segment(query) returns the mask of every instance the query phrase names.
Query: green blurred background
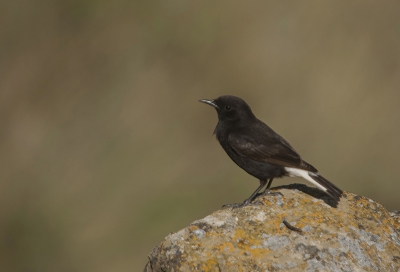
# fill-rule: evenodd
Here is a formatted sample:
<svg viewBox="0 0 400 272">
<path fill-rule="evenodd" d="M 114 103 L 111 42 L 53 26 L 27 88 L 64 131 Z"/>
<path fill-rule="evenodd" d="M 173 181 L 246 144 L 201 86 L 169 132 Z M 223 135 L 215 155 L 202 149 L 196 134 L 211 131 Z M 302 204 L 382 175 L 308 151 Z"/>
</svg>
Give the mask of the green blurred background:
<svg viewBox="0 0 400 272">
<path fill-rule="evenodd" d="M 220 208 L 224 204 L 242 201 L 257 187 L 258 181 L 234 165 L 211 134 L 218 120 L 215 111 L 196 100 L 230 93 L 244 98 L 252 107 L 257 116 L 286 138 L 305 159 L 317 167 L 323 175 L 345 190 L 375 199 L 391 210 L 400 208 L 399 138 L 400 134 L 400 1 L 179 1 L 94 1 L 90 0 L 58 1 L 42 0 L 34 1 L 0 1 L 0 188 L 0 271 L 141 271 L 147 261 L 147 254 L 171 232 L 176 231 Z M 273 183 L 277 185 L 303 181 L 286 178 Z"/>
</svg>

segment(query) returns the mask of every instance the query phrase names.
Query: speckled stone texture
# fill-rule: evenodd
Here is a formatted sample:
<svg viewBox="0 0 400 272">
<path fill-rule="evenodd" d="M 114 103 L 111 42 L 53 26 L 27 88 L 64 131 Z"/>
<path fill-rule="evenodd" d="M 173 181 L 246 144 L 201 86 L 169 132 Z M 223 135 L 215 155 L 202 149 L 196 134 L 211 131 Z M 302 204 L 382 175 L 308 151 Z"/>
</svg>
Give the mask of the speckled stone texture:
<svg viewBox="0 0 400 272">
<path fill-rule="evenodd" d="M 337 208 L 332 207 L 329 199 L 318 190 L 304 185 L 292 184 L 294 185 L 277 187 L 272 190 L 281 192 L 284 196 L 266 196 L 256 199 L 261 203 L 236 209 L 229 208 L 217 211 L 179 231 L 168 235 L 163 242 L 152 251 L 144 271 L 225 271 L 229 272 L 242 271 L 393 271 L 400 272 L 400 221 L 397 213 L 389 213 L 382 205 L 370 199 L 349 193 L 345 193 Z M 284 219 L 293 226 L 302 230 L 302 232 L 290 230 L 282 223 Z"/>
</svg>

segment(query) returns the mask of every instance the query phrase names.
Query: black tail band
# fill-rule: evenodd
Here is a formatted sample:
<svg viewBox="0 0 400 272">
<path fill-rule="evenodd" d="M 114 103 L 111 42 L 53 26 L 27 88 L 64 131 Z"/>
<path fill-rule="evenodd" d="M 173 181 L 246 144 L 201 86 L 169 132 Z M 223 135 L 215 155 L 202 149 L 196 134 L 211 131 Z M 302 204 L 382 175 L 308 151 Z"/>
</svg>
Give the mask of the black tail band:
<svg viewBox="0 0 400 272">
<path fill-rule="evenodd" d="M 309 176 L 320 185 L 325 188 L 327 189 L 326 192 L 328 195 L 337 201 L 339 201 L 341 196 L 343 195 L 343 191 L 335 185 L 328 180 L 323 177 L 317 173 L 309 173 Z"/>
</svg>

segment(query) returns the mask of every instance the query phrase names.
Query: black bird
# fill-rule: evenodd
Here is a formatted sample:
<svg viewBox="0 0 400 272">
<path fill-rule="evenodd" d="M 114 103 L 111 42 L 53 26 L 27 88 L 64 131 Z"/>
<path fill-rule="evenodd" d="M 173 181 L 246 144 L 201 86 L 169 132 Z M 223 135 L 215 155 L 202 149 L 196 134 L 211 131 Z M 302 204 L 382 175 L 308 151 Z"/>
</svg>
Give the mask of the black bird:
<svg viewBox="0 0 400 272">
<path fill-rule="evenodd" d="M 218 114 L 218 123 L 214 131 L 219 142 L 230 158 L 240 167 L 248 173 L 260 180 L 260 185 L 250 197 L 240 204 L 236 204 L 236 207 L 247 205 L 257 197 L 260 190 L 267 184 L 266 188 L 262 194 L 270 194 L 269 189 L 274 178 L 279 178 L 284 176 L 297 177 L 302 177 L 320 189 L 337 202 L 339 201 L 342 194 L 342 190 L 320 175 L 315 167 L 304 161 L 291 145 L 287 141 L 254 115 L 249 105 L 241 98 L 229 95 L 225 95 L 213 100 L 208 100 L 204 99 L 199 101 L 214 106 Z"/>
</svg>

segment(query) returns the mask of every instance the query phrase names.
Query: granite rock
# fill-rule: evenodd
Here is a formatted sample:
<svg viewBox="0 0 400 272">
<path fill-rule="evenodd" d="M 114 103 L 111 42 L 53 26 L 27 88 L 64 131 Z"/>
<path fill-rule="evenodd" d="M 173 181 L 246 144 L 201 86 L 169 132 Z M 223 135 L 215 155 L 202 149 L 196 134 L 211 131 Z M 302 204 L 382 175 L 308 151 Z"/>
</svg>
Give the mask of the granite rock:
<svg viewBox="0 0 400 272">
<path fill-rule="evenodd" d="M 165 271 L 225 271 L 229 272 L 242 271 L 391 271 L 400 272 L 400 219 L 397 212 L 390 213 L 379 203 L 365 197 L 346 192 L 335 209 L 329 198 L 317 189 L 298 184 L 277 187 L 271 190 L 281 192 L 282 196 L 264 196 L 257 198 L 257 203 L 245 207 L 234 209 L 228 208 L 219 210 L 204 218 L 196 221 L 180 231 L 168 235 L 163 242 L 150 253 L 144 272 Z M 285 221 L 298 230 L 291 230 L 282 222 Z"/>
</svg>

